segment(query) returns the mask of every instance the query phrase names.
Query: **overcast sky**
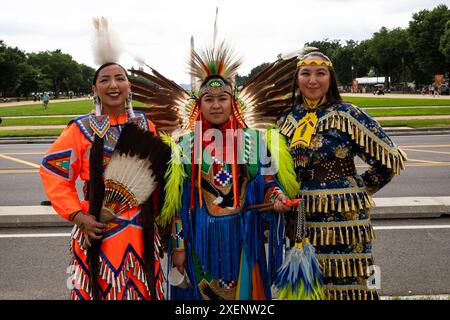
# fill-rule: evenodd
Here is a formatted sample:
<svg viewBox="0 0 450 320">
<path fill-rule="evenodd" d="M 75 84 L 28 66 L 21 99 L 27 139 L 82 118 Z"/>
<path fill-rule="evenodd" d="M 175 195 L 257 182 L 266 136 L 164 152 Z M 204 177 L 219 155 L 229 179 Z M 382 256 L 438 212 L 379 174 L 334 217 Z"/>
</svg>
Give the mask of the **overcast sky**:
<svg viewBox="0 0 450 320">
<path fill-rule="evenodd" d="M 188 56 L 191 34 L 195 39 L 196 48 L 200 48 L 212 39 L 215 7 L 219 5 L 219 38 L 226 38 L 244 59 L 240 74 L 245 75 L 254 67 L 263 62 L 273 61 L 279 53 L 301 48 L 308 41 L 328 39 L 361 40 L 369 38 L 383 26 L 389 28 L 406 27 L 413 14 L 423 9 L 431 9 L 442 3 L 448 4 L 448 0 L 274 0 L 122 0 L 58 0 L 1 0 L 0 25 L 0 39 L 10 46 L 16 46 L 27 52 L 61 49 L 65 53 L 71 54 L 76 61 L 95 67 L 90 42 L 93 28 L 91 21 L 94 16 L 106 16 L 112 28 L 116 30 L 128 50 L 144 58 L 147 63 L 168 77 L 180 83 L 189 83 L 190 79 L 186 72 L 186 60 Z M 126 67 L 137 66 L 130 55 L 124 55 L 120 62 Z"/>
</svg>

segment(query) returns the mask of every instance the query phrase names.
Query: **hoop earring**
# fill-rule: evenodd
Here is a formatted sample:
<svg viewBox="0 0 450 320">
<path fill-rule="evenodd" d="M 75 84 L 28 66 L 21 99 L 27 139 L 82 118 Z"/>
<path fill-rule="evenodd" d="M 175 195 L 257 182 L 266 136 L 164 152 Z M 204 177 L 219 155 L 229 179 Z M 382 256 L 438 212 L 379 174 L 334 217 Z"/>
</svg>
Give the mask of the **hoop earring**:
<svg viewBox="0 0 450 320">
<path fill-rule="evenodd" d="M 101 114 L 102 108 L 100 100 L 96 94 L 94 94 L 93 99 L 93 103 L 95 107 L 97 117 L 98 116 L 102 115 Z"/>
<path fill-rule="evenodd" d="M 130 118 L 134 118 L 135 116 L 132 105 L 132 92 L 130 91 L 127 97 L 126 101 L 127 105 L 127 109 L 128 117 Z"/>
</svg>

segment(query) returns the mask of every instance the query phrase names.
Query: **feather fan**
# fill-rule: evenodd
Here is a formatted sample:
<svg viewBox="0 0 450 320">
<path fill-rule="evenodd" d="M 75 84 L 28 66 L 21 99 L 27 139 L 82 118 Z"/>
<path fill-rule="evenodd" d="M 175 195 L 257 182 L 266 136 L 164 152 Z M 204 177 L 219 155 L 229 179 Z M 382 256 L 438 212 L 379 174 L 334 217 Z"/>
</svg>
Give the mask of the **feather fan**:
<svg viewBox="0 0 450 320">
<path fill-rule="evenodd" d="M 100 217 L 100 222 L 106 222 L 121 214 L 125 210 L 141 205 L 148 200 L 155 189 L 159 185 L 163 185 L 164 181 L 164 174 L 167 168 L 167 164 L 171 156 L 171 149 L 158 137 L 154 136 L 151 132 L 145 131 L 132 123 L 128 123 L 124 127 L 113 154 L 105 171 L 105 195 L 102 210 Z"/>
</svg>

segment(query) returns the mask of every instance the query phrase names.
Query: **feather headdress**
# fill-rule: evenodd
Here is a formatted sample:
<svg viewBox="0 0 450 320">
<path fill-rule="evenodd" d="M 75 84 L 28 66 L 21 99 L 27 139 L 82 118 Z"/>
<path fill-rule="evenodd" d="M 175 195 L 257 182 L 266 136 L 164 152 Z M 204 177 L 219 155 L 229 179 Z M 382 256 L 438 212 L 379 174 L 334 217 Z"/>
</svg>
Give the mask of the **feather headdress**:
<svg viewBox="0 0 450 320">
<path fill-rule="evenodd" d="M 124 46 L 117 34 L 117 33 L 109 28 L 109 24 L 107 19 L 103 17 L 98 18 L 93 18 L 93 24 L 95 29 L 92 41 L 93 51 L 95 63 L 99 65 L 110 62 L 118 62 L 120 57 L 124 51 Z"/>
<path fill-rule="evenodd" d="M 228 43 L 217 41 L 217 10 L 212 44 L 200 53 L 192 49 L 189 63 L 189 72 L 201 85 L 199 92 L 188 92 L 150 67 L 150 73 L 134 70 L 129 70 L 140 78 L 131 79 L 134 100 L 145 103 L 146 107 L 137 108 L 146 112 L 151 120 L 155 123 L 158 129 L 172 135 L 177 129 L 190 130 L 199 113 L 197 100 L 205 93 L 218 94 L 225 92 L 233 95 L 233 113 L 240 126 L 256 129 L 266 129 L 272 127 L 281 113 L 291 107 L 292 85 L 299 56 L 315 49 L 308 47 L 290 54 L 283 55 L 251 78 L 238 90 L 233 88 L 238 69 L 243 61 L 237 57 Z"/>
<path fill-rule="evenodd" d="M 242 59 L 237 57 L 229 44 L 224 40 L 218 45 L 215 43 L 198 54 L 193 48 L 192 53 L 193 58 L 189 62 L 189 70 L 190 74 L 197 78 L 200 83 L 204 82 L 208 77 L 219 76 L 234 86 L 238 68 L 242 65 Z"/>
</svg>

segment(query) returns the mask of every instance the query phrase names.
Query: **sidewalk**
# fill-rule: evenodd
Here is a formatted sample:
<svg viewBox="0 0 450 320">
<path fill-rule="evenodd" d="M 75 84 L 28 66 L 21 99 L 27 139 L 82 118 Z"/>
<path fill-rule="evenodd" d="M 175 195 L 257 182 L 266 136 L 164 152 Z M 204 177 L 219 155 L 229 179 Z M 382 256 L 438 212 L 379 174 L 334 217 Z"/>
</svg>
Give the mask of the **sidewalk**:
<svg viewBox="0 0 450 320">
<path fill-rule="evenodd" d="M 341 93 L 341 96 L 362 97 L 369 98 L 367 97 L 376 98 L 397 98 L 418 99 L 450 99 L 450 95 L 446 95 L 432 96 L 428 94 L 423 95 L 423 94 L 395 93 L 386 93 L 383 95 L 375 95 L 372 93 Z"/>
<path fill-rule="evenodd" d="M 41 101 L 34 101 L 26 100 L 28 101 L 24 101 L 16 102 L 18 101 L 4 102 L 0 102 L 0 108 L 3 107 L 21 106 L 24 105 L 41 105 L 44 103 Z M 87 100 L 91 100 L 90 98 L 84 97 L 83 98 L 63 99 L 50 99 L 49 105 L 53 102 L 67 102 L 74 101 Z"/>
<path fill-rule="evenodd" d="M 371 216 L 373 220 L 398 219 L 429 218 L 438 218 L 444 215 L 450 215 L 450 197 L 397 197 L 393 198 L 373 198 L 377 206 L 371 210 Z M 2 206 L 0 209 L 0 228 L 37 227 L 51 227 L 72 226 L 73 224 L 63 219 L 55 212 L 51 206 Z"/>
</svg>

